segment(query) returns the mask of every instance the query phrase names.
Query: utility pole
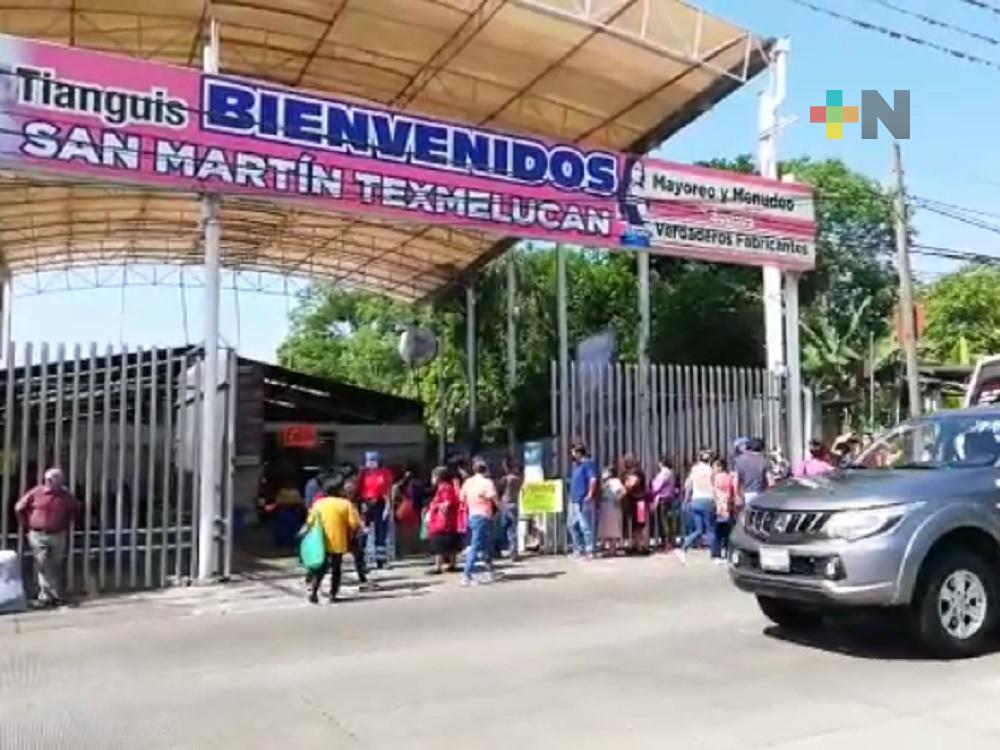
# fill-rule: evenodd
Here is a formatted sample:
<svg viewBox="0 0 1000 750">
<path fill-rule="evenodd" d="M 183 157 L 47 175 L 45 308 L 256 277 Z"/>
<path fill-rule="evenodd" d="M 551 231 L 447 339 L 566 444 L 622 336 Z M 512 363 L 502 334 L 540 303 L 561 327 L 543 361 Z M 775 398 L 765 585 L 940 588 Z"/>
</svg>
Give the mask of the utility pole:
<svg viewBox="0 0 1000 750">
<path fill-rule="evenodd" d="M 921 414 L 921 404 L 919 387 L 913 292 L 908 240 L 904 179 L 900 147 L 897 141 L 893 145 L 895 187 L 894 206 L 894 216 L 897 251 L 897 263 L 899 278 L 899 313 L 901 344 L 905 356 L 910 416 L 915 417 Z"/>
</svg>

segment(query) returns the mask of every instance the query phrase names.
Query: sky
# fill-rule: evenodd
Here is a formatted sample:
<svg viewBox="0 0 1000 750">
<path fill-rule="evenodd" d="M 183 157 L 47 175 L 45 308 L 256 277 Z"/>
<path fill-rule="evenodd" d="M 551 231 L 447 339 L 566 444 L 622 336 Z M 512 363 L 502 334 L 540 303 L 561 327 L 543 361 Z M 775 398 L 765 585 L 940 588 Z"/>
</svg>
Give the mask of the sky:
<svg viewBox="0 0 1000 750">
<path fill-rule="evenodd" d="M 886 132 L 877 140 L 861 140 L 859 125 L 846 126 L 843 141 L 826 140 L 823 126 L 809 123 L 809 105 L 823 104 L 826 89 L 843 89 L 845 104 L 860 104 L 861 89 L 878 89 L 891 104 L 893 89 L 911 90 L 911 138 L 901 143 L 908 191 L 914 195 L 1000 214 L 995 198 L 1000 188 L 1000 149 L 996 148 L 1000 106 L 1000 0 L 978 0 L 998 7 L 995 13 L 965 0 L 808 0 L 814 5 L 998 62 L 995 68 L 969 63 L 933 50 L 857 28 L 786 0 L 697 0 L 694 4 L 763 36 L 789 37 L 788 94 L 782 114 L 799 118 L 782 133 L 778 147 L 779 158 L 835 158 L 885 184 L 891 176 L 892 140 Z M 131 346 L 172 345 L 200 340 L 202 294 L 194 272 L 181 289 L 176 284 L 33 293 L 38 279 L 16 285 L 13 309 L 14 340 L 76 344 L 123 342 Z M 221 311 L 222 338 L 248 356 L 271 361 L 287 330 L 287 318 L 301 284 L 286 288 L 280 281 L 240 278 L 240 291 L 224 290 Z M 757 97 L 766 82 L 761 75 L 663 145 L 656 155 L 683 163 L 756 152 Z M 1000 255 L 1000 236 L 919 209 L 913 217 L 920 243 L 961 248 Z M 955 267 L 940 259 L 914 257 L 918 279 L 929 280 Z M 887 7 L 892 5 L 992 38 L 986 41 L 926 23 Z M 58 288 L 61 277 L 41 281 Z M 251 291 L 260 285 L 271 290 L 267 293 Z M 233 277 L 227 274 L 225 285 L 234 286 Z"/>
</svg>

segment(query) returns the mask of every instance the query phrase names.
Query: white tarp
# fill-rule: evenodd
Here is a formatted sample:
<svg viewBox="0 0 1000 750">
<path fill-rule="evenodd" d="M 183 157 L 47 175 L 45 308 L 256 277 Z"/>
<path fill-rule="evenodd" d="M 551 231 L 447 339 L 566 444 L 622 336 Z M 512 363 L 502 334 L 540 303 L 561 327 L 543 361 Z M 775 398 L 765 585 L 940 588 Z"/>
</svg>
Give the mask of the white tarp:
<svg viewBox="0 0 1000 750">
<path fill-rule="evenodd" d="M 0 551 L 0 614 L 19 612 L 26 610 L 26 601 L 21 569 L 21 562 L 15 551 Z"/>
</svg>

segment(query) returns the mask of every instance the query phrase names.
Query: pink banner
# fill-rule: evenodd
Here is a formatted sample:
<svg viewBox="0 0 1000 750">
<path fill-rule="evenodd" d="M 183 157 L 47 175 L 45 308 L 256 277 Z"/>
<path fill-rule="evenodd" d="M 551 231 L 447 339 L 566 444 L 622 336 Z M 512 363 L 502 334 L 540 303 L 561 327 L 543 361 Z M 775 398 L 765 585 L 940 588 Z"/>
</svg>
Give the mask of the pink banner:
<svg viewBox="0 0 1000 750">
<path fill-rule="evenodd" d="M 331 211 L 481 229 L 492 233 L 610 248 L 649 248 L 652 252 L 707 260 L 805 270 L 814 267 L 815 226 L 811 191 L 808 187 L 536 139 L 404 114 L 258 82 L 0 35 L 0 58 L 5 61 L 0 112 L 0 163 L 12 170 L 99 181 L 297 201 Z"/>
</svg>

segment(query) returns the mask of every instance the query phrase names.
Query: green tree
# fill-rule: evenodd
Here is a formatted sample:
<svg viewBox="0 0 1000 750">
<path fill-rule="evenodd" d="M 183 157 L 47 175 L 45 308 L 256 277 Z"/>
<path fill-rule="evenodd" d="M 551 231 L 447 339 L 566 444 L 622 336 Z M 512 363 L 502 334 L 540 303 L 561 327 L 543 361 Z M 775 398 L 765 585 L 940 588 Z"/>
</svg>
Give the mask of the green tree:
<svg viewBox="0 0 1000 750">
<path fill-rule="evenodd" d="M 413 309 L 384 298 L 320 286 L 295 309 L 290 335 L 279 351 L 281 362 L 296 368 L 381 391 L 409 394 L 423 401 L 427 422 L 432 425 L 444 392 L 449 423 L 463 426 L 468 405 L 464 356 L 464 295 L 444 296 L 436 306 Z M 887 319 L 894 300 L 894 282 L 887 251 L 893 245 L 888 203 L 874 182 L 849 170 L 839 161 L 812 162 L 801 158 L 782 167 L 817 188 L 818 269 L 803 280 L 803 321 L 842 350 L 806 358 L 807 378 L 829 383 L 831 362 L 847 362 L 851 372 L 858 372 L 870 332 L 879 339 L 888 328 Z M 515 252 L 518 283 L 518 385 L 512 392 L 505 384 L 506 272 L 503 261 L 487 266 L 477 279 L 479 360 L 479 419 L 486 440 L 502 440 L 510 423 L 522 438 L 546 434 L 550 427 L 550 367 L 557 354 L 555 255 L 552 246 L 523 243 Z M 763 365 L 764 355 L 760 270 L 658 256 L 651 264 L 652 337 L 650 354 L 654 361 L 684 364 Z M 571 249 L 567 258 L 571 344 L 605 329 L 615 333 L 619 357 L 627 361 L 635 360 L 638 311 L 633 253 Z M 410 374 L 396 352 L 399 329 L 414 319 L 431 328 L 443 339 L 439 363 Z M 753 171 L 752 159 L 743 156 L 709 163 L 711 167 L 746 173 Z M 858 398 L 858 378 L 853 378 L 849 398 Z"/>
<path fill-rule="evenodd" d="M 930 354 L 940 362 L 968 362 L 973 357 L 1000 352 L 1000 268 L 978 264 L 964 267 L 958 271 L 940 278 L 928 287 L 924 295 L 926 318 L 925 343 Z"/>
<path fill-rule="evenodd" d="M 840 160 L 813 161 L 805 158 L 782 163 L 781 172 L 814 187 L 817 228 L 817 268 L 803 277 L 801 293 L 805 319 L 814 321 L 818 315 L 828 319 L 841 332 L 853 331 L 855 345 L 872 333 L 878 338 L 887 332 L 896 297 L 896 280 L 891 261 L 895 241 L 890 196 L 873 180 L 851 170 Z M 853 317 L 863 305 L 864 311 L 856 326 Z"/>
</svg>

